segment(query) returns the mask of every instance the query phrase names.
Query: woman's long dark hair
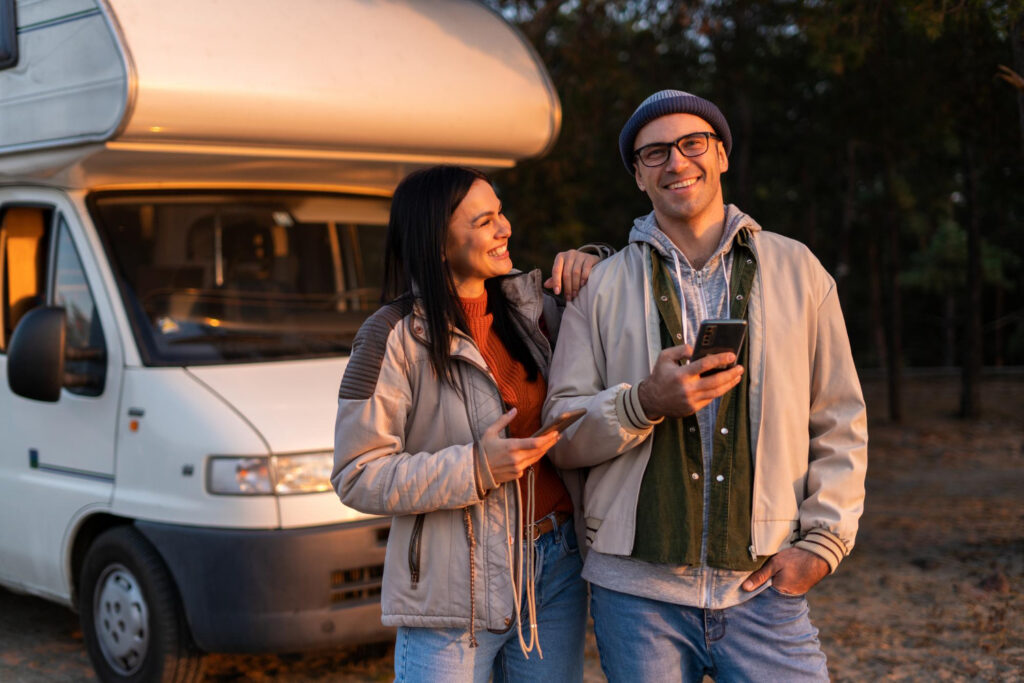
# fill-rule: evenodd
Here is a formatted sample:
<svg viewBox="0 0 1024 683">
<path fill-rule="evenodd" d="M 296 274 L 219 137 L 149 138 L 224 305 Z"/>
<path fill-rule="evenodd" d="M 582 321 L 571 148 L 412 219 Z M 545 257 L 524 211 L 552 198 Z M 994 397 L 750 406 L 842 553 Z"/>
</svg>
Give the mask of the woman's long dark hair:
<svg viewBox="0 0 1024 683">
<path fill-rule="evenodd" d="M 453 386 L 457 386 L 451 362 L 451 336 L 453 328 L 469 333 L 450 267 L 444 257 L 450 220 L 474 182 L 480 179 L 492 185 L 487 175 L 475 169 L 459 166 L 441 165 L 413 172 L 399 183 L 393 196 L 386 240 L 382 303 L 412 295 L 413 283 L 424 308 L 429 332 L 428 339 L 430 361 L 438 377 Z M 493 329 L 512 357 L 524 365 L 531 381 L 536 378 L 539 369 L 525 344 L 515 331 L 510 307 L 500 288 L 489 281 L 485 283 L 488 293 L 488 310 L 493 314 Z"/>
</svg>

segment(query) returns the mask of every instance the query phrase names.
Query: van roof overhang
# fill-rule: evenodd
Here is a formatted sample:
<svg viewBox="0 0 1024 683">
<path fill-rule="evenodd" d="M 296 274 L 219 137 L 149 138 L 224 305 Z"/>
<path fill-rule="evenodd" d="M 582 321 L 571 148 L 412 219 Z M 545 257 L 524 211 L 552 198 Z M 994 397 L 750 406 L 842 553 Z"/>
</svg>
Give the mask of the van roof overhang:
<svg viewBox="0 0 1024 683">
<path fill-rule="evenodd" d="M 285 4 L 272 0 L 180 0 L 174 3 L 138 3 L 131 0 L 103 0 L 102 11 L 75 20 L 90 23 L 90 40 L 78 45 L 74 33 L 51 17 L 31 17 L 36 27 L 52 22 L 55 46 L 47 46 L 48 58 L 82 62 L 82 49 L 96 62 L 101 21 L 110 33 L 109 61 L 119 61 L 91 91 L 94 103 L 120 98 L 120 105 L 76 131 L 74 117 L 63 116 L 57 131 L 18 129 L 18 137 L 6 139 L 0 126 L 0 176 L 32 177 L 72 187 L 179 181 L 352 186 L 389 191 L 409 169 L 437 162 L 463 163 L 493 170 L 548 151 L 558 136 L 561 112 L 556 92 L 535 52 L 518 32 L 488 8 L 471 0 L 366 2 L 359 0 L 293 0 Z M 19 108 L 31 101 L 52 103 L 51 111 L 75 111 L 75 91 L 67 82 L 31 84 L 33 48 L 45 47 L 46 31 L 33 29 L 27 35 L 18 74 L 0 73 L 17 87 Z"/>
</svg>

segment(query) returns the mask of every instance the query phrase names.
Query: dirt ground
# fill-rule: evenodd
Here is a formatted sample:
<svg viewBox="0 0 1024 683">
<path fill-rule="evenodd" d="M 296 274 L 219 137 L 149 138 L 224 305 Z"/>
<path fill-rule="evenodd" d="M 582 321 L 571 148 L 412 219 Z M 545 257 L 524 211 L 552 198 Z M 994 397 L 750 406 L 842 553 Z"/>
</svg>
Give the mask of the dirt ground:
<svg viewBox="0 0 1024 683">
<path fill-rule="evenodd" d="M 957 402 L 957 376 L 913 377 L 904 386 L 905 419 L 900 426 L 886 421 L 883 380 L 868 377 L 864 382 L 869 407 L 871 443 L 867 502 L 856 549 L 835 574 L 811 591 L 811 608 L 835 681 L 1024 681 L 1024 396 L 1024 374 L 989 377 L 984 382 L 984 419 L 967 423 L 953 418 Z M 75 616 L 67 609 L 0 589 L 0 680 L 25 683 L 94 681 Z M 391 679 L 391 651 L 387 645 L 321 654 L 274 656 L 209 656 L 206 679 L 211 682 L 246 681 L 385 681 Z M 592 637 L 588 645 L 586 681 L 603 681 Z"/>
</svg>

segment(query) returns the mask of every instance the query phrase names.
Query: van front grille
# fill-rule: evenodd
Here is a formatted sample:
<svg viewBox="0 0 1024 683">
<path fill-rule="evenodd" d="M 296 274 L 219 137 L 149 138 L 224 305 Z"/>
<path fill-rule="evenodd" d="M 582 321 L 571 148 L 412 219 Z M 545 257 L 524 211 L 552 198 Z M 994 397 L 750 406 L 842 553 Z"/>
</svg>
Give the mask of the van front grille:
<svg viewBox="0 0 1024 683">
<path fill-rule="evenodd" d="M 373 566 L 332 571 L 330 575 L 330 603 L 334 605 L 345 603 L 363 603 L 379 599 L 384 568 L 382 564 Z"/>
</svg>

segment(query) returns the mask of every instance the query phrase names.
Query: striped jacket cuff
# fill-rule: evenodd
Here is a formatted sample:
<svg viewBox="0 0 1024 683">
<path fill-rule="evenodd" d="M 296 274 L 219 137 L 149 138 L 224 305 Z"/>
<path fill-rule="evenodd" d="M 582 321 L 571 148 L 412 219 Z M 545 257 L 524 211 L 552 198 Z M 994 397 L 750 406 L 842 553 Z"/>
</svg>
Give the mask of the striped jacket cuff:
<svg viewBox="0 0 1024 683">
<path fill-rule="evenodd" d="M 616 396 L 616 411 L 620 424 L 629 431 L 638 432 L 643 432 L 665 419 L 650 420 L 646 415 L 640 403 L 638 391 L 639 383 L 623 389 Z"/>
<path fill-rule="evenodd" d="M 846 545 L 835 535 L 823 528 L 813 528 L 794 546 L 812 553 L 820 557 L 828 563 L 831 573 L 835 571 L 841 561 L 847 553 Z"/>
</svg>

